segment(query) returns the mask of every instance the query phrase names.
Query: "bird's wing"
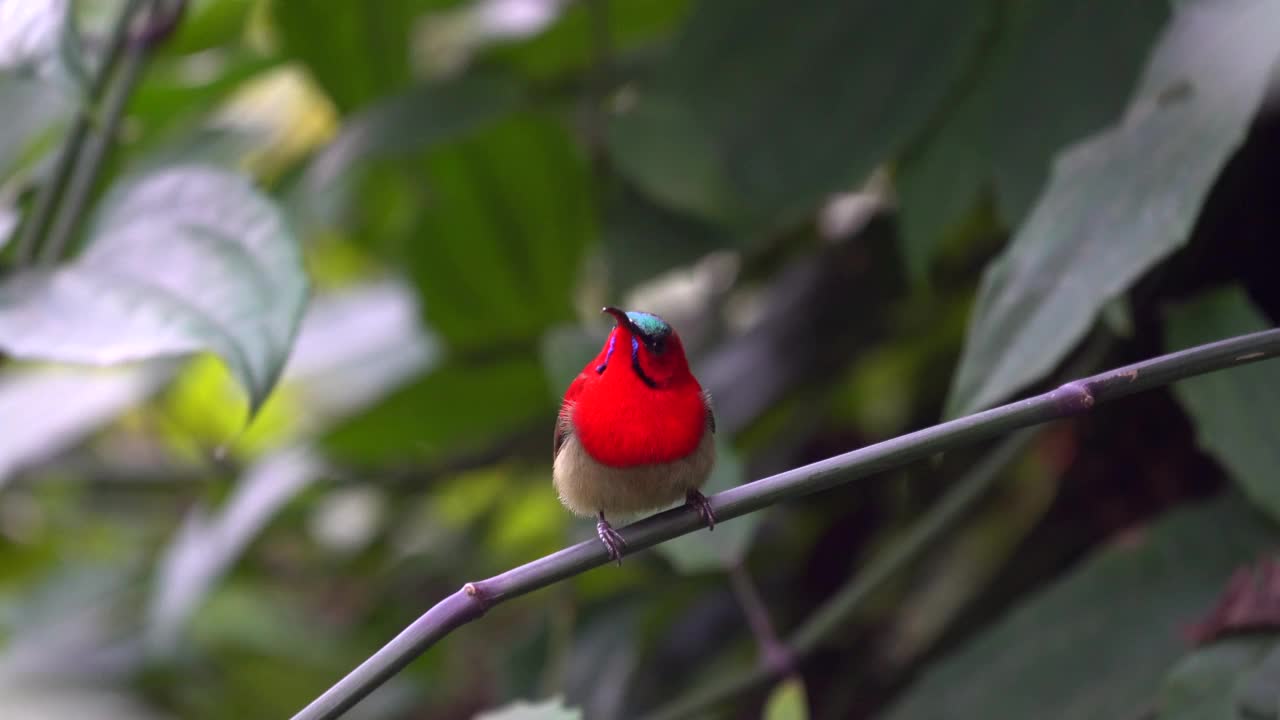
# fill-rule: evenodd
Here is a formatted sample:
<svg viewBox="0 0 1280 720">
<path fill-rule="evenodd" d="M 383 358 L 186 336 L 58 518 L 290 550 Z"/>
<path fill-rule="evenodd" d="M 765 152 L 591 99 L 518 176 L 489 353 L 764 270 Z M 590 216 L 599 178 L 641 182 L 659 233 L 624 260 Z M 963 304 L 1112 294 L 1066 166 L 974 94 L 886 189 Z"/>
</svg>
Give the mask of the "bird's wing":
<svg viewBox="0 0 1280 720">
<path fill-rule="evenodd" d="M 708 426 L 713 434 L 716 432 L 716 422 L 711 395 L 709 391 L 703 390 L 703 400 L 706 410 Z"/>
<path fill-rule="evenodd" d="M 572 407 L 584 384 L 585 376 L 580 374 L 570 385 L 565 394 L 556 422 L 553 439 L 553 461 L 557 455 L 572 431 L 572 425 L 570 419 L 570 414 Z"/>
<path fill-rule="evenodd" d="M 555 427 L 553 442 L 553 461 L 558 455 L 565 442 L 568 438 L 572 431 L 571 424 L 569 420 L 569 408 L 571 404 L 567 400 L 559 413 Z"/>
</svg>

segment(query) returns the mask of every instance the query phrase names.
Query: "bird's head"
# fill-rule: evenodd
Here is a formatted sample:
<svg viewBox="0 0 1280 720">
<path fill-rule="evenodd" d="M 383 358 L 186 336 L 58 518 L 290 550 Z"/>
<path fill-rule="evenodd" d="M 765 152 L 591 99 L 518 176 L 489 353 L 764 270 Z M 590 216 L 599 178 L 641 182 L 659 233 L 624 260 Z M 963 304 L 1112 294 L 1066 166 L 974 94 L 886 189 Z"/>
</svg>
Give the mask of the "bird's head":
<svg viewBox="0 0 1280 720">
<path fill-rule="evenodd" d="M 679 337 L 672 327 L 663 319 L 650 313 L 637 311 L 624 311 L 615 307 L 606 307 L 601 311 L 615 317 L 616 326 L 602 350 L 602 359 L 596 370 L 602 374 L 616 363 L 619 368 L 633 373 L 648 386 L 656 388 L 666 387 L 692 378 L 685 352 Z"/>
</svg>

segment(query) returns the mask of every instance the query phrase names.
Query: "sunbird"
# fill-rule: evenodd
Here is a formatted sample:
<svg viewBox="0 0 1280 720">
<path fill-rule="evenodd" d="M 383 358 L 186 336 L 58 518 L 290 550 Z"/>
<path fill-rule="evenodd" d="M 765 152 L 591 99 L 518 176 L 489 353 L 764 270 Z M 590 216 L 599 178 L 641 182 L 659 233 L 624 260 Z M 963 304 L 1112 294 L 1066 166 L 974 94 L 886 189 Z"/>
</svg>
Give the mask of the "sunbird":
<svg viewBox="0 0 1280 720">
<path fill-rule="evenodd" d="M 680 337 L 666 321 L 651 313 L 606 307 L 601 311 L 614 317 L 616 324 L 597 356 L 583 368 L 566 390 L 555 428 L 553 480 L 561 502 L 576 515 L 597 518 L 597 533 L 612 559 L 620 564 L 626 542 L 607 520 L 605 515 L 631 515 L 662 508 L 683 499 L 713 531 L 716 517 L 701 490 L 715 462 L 715 420 L 709 396 L 691 372 Z"/>
</svg>

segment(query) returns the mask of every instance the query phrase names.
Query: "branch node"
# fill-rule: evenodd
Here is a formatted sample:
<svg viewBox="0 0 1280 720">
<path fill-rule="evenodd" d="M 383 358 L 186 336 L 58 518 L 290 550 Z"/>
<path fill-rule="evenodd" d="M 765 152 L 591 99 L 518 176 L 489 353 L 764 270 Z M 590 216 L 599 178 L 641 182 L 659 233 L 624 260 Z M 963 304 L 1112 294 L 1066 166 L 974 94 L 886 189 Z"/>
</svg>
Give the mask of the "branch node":
<svg viewBox="0 0 1280 720">
<path fill-rule="evenodd" d="M 163 1 L 155 2 L 140 26 L 130 33 L 129 43 L 132 47 L 147 51 L 152 50 L 169 38 L 177 28 L 187 9 L 187 0 L 173 0 L 167 4 Z"/>
<path fill-rule="evenodd" d="M 775 642 L 769 644 L 762 649 L 761 660 L 766 671 L 772 676 L 778 678 L 783 678 L 797 672 L 797 659 L 795 654 L 792 650 L 781 643 Z"/>
<path fill-rule="evenodd" d="M 462 589 L 464 595 L 472 601 L 478 608 L 478 612 L 477 616 L 485 614 L 493 605 L 497 604 L 497 595 L 485 587 L 484 581 L 477 581 L 465 583 Z"/>
<path fill-rule="evenodd" d="M 1081 381 L 1074 381 L 1061 385 L 1053 394 L 1054 404 L 1063 415 L 1071 415 L 1084 412 L 1092 408 L 1095 403 L 1095 398 L 1088 384 Z"/>
</svg>

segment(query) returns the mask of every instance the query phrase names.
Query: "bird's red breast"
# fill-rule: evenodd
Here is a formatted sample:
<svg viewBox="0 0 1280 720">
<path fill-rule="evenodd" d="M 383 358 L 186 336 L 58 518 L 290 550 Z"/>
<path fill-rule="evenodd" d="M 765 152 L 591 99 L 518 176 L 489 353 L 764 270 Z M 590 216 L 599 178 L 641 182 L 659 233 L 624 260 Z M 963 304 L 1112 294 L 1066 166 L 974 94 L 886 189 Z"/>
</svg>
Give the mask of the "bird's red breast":
<svg viewBox="0 0 1280 720">
<path fill-rule="evenodd" d="M 631 329 L 621 324 L 615 328 L 595 359 L 588 363 L 566 391 L 561 420 L 568 423 L 585 451 L 602 464 L 614 467 L 627 467 L 670 462 L 685 457 L 696 450 L 705 433 L 710 430 L 710 412 L 702 389 L 690 370 L 679 338 L 672 331 L 660 352 L 655 352 L 634 337 Z"/>
</svg>

